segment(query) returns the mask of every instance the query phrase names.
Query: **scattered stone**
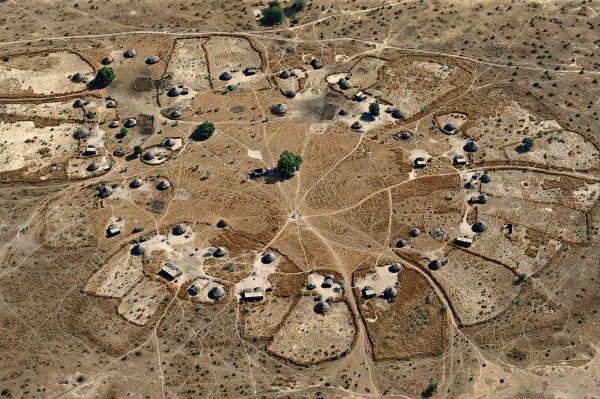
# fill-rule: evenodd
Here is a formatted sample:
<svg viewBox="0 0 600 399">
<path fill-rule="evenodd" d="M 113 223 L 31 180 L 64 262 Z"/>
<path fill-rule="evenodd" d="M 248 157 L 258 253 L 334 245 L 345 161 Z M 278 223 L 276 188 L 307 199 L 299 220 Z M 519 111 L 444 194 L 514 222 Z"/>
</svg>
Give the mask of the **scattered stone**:
<svg viewBox="0 0 600 399">
<path fill-rule="evenodd" d="M 433 227 L 430 231 L 431 236 L 436 239 L 439 240 L 443 239 L 445 235 L 445 234 L 444 230 L 438 227 Z"/>
</svg>

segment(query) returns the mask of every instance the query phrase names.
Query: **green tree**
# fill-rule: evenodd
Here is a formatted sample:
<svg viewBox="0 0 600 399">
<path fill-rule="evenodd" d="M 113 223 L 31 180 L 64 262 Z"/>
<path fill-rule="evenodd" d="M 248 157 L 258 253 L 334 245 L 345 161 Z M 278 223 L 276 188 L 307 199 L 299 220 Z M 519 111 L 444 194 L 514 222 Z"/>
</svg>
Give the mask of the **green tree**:
<svg viewBox="0 0 600 399">
<path fill-rule="evenodd" d="M 521 143 L 521 148 L 525 151 L 530 151 L 533 147 L 534 143 L 531 137 L 524 137 Z"/>
<path fill-rule="evenodd" d="M 128 131 L 129 130 L 125 127 L 122 127 L 120 130 L 120 134 L 123 136 L 127 135 Z"/>
<path fill-rule="evenodd" d="M 305 5 L 306 1 L 304 0 L 293 0 L 292 7 L 294 10 L 298 10 L 298 11 L 303 9 Z"/>
<path fill-rule="evenodd" d="M 141 145 L 135 145 L 133 149 L 133 153 L 136 155 L 140 155 L 141 154 L 143 149 Z"/>
<path fill-rule="evenodd" d="M 284 13 L 279 1 L 275 0 L 269 1 L 269 7 L 263 11 L 262 23 L 268 26 L 280 24 L 284 21 Z"/>
<path fill-rule="evenodd" d="M 193 137 L 197 140 L 205 140 L 212 136 L 215 130 L 215 128 L 214 124 L 207 120 L 206 120 L 199 125 L 197 125 L 193 133 Z"/>
<path fill-rule="evenodd" d="M 8 55 L 3 55 L 2 60 L 4 62 L 8 62 L 10 60 L 10 56 Z"/>
<path fill-rule="evenodd" d="M 298 171 L 300 167 L 303 162 L 303 158 L 298 155 L 286 150 L 280 156 L 277 166 L 279 170 L 284 176 L 288 178 L 294 175 L 294 173 Z"/>
<path fill-rule="evenodd" d="M 115 79 L 115 74 L 113 68 L 109 67 L 102 67 L 97 73 L 92 83 L 93 87 L 102 88 L 106 87 Z"/>
<path fill-rule="evenodd" d="M 373 116 L 379 116 L 380 112 L 380 107 L 378 103 L 376 102 L 374 102 L 369 105 L 369 113 Z"/>
<path fill-rule="evenodd" d="M 433 382 L 428 385 L 428 387 L 421 393 L 421 397 L 424 398 L 430 398 L 434 394 L 438 387 L 438 384 L 434 382 Z"/>
</svg>

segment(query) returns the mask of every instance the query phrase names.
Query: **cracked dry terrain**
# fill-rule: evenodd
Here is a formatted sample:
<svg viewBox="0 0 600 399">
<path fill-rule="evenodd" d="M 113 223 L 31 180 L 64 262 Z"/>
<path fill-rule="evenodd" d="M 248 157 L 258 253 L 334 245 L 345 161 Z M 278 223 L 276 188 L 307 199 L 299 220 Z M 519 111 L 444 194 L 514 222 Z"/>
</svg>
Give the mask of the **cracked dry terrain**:
<svg viewBox="0 0 600 399">
<path fill-rule="evenodd" d="M 599 278 L 600 179 L 598 1 L 519 2 L 377 1 L 307 1 L 301 10 L 282 2 L 286 16 L 281 25 L 263 26 L 258 18 L 267 5 L 249 1 L 196 2 L 147 0 L 98 2 L 0 0 L 0 168 L 0 398 L 434 398 L 594 398 L 600 396 Z M 304 158 L 299 171 L 287 179 L 277 168 L 277 158 L 287 149 Z M 113 68 L 116 78 L 102 90 L 88 85 L 104 65 Z M 203 140 L 192 132 L 204 120 L 215 125 L 213 136 Z M 368 109 L 376 101 L 381 107 L 378 115 Z"/>
</svg>

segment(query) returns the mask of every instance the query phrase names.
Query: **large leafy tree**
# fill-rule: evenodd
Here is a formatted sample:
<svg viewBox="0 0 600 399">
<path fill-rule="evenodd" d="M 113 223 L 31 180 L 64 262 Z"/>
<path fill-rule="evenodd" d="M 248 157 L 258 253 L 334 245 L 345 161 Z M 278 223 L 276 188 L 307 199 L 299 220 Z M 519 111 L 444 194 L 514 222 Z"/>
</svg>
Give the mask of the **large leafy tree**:
<svg viewBox="0 0 600 399">
<path fill-rule="evenodd" d="M 300 167 L 303 162 L 303 158 L 301 156 L 294 153 L 286 150 L 281 154 L 277 164 L 278 169 L 284 176 L 288 178 L 294 175 L 294 173 L 298 171 Z"/>
<path fill-rule="evenodd" d="M 98 88 L 103 88 L 108 86 L 113 81 L 115 77 L 115 73 L 112 67 L 102 67 L 97 73 L 93 81 L 92 80 L 92 85 Z"/>
<path fill-rule="evenodd" d="M 215 127 L 213 123 L 207 120 L 205 120 L 205 121 L 198 125 L 196 127 L 193 133 L 193 137 L 197 140 L 205 140 L 212 136 L 215 130 Z"/>
<path fill-rule="evenodd" d="M 262 22 L 263 24 L 268 26 L 280 24 L 284 21 L 284 13 L 279 1 L 275 0 L 269 1 L 269 7 L 263 11 L 263 15 Z"/>
</svg>

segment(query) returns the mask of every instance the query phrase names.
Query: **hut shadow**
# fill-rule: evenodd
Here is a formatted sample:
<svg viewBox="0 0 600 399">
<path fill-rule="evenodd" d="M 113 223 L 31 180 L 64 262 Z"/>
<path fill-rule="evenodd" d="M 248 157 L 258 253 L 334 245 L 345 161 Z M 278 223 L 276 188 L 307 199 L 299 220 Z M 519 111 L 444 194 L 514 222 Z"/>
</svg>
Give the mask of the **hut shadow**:
<svg viewBox="0 0 600 399">
<path fill-rule="evenodd" d="M 269 170 L 267 175 L 266 176 L 265 183 L 268 184 L 275 184 L 279 182 L 282 182 L 289 179 L 289 178 L 282 173 L 280 172 L 278 168 L 274 168 L 270 170 Z"/>
<path fill-rule="evenodd" d="M 364 122 L 371 122 L 375 121 L 375 119 L 373 115 L 371 113 L 367 112 L 363 112 L 360 117 L 360 120 Z"/>
<path fill-rule="evenodd" d="M 129 162 L 130 161 L 136 160 L 139 156 L 134 152 L 133 152 L 129 154 L 125 157 L 125 160 Z"/>
<path fill-rule="evenodd" d="M 527 146 L 523 144 L 520 144 L 515 147 L 515 151 L 519 154 L 523 154 L 528 152 L 531 150 Z"/>
</svg>

